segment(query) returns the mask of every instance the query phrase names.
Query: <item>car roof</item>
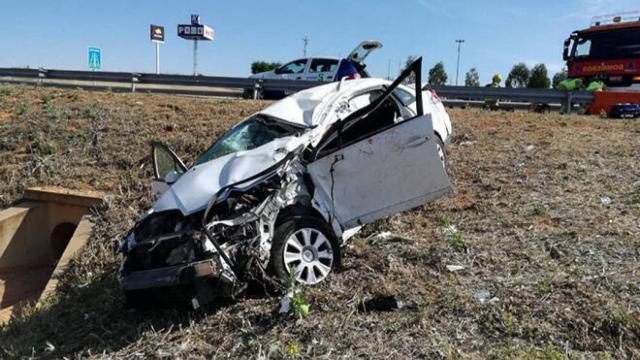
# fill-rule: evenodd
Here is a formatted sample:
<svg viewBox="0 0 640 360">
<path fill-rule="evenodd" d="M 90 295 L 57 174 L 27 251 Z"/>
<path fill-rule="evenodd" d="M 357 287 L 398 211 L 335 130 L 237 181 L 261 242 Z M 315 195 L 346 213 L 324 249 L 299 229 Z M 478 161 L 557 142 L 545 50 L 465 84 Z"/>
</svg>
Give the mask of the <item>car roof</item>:
<svg viewBox="0 0 640 360">
<path fill-rule="evenodd" d="M 367 78 L 363 79 L 351 80 L 339 82 L 334 82 L 303 90 L 273 104 L 258 113 L 285 120 L 284 121 L 300 126 L 311 127 L 318 125 L 319 118 L 321 114 L 317 114 L 315 110 L 322 104 L 332 101 L 338 97 L 382 86 L 391 84 L 391 81 L 375 78 Z"/>
<path fill-rule="evenodd" d="M 306 61 L 311 60 L 317 60 L 315 59 L 324 60 L 330 60 L 339 61 L 345 58 L 341 58 L 326 56 L 319 56 L 317 57 L 312 57 L 300 58 L 286 62 L 285 65 L 290 63 L 299 61 L 304 60 Z"/>
<path fill-rule="evenodd" d="M 342 59 L 342 58 L 333 57 L 327 56 L 319 56 L 315 57 L 310 57 L 307 59 L 314 60 L 318 59 L 325 60 L 334 60 L 338 61 Z"/>
</svg>

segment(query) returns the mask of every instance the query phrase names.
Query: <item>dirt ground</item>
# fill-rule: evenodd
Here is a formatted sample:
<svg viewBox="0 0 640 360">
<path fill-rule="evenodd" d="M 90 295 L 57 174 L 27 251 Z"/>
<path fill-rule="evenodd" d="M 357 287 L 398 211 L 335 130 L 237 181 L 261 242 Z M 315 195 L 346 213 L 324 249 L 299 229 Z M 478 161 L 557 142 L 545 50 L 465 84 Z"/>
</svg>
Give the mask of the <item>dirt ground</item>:
<svg viewBox="0 0 640 360">
<path fill-rule="evenodd" d="M 454 190 L 450 197 L 370 225 L 344 248 L 343 267 L 320 286 L 303 289 L 310 305 L 310 314 L 303 318 L 275 316 L 279 298 L 259 294 L 192 313 L 170 309 L 141 312 L 124 309 L 116 277 L 121 259 L 113 254 L 115 247 L 140 212 L 151 206 L 149 141 L 163 140 L 188 162 L 233 123 L 266 106 L 264 102 L 157 95 L 100 93 L 0 85 L 0 208 L 18 200 L 25 187 L 51 185 L 108 191 L 108 203 L 92 215 L 96 224 L 88 245 L 61 279 L 59 294 L 38 309 L 32 308 L 0 329 L 0 358 L 215 358 L 464 358 L 587 359 L 640 358 L 640 122 L 614 121 L 592 117 L 493 112 L 477 110 L 451 110 L 455 135 L 448 149 L 450 175 Z M 404 304 L 400 310 L 359 312 L 359 304 L 372 298 L 392 295 Z M 398 234 L 384 239 L 375 235 L 383 232 Z"/>
</svg>

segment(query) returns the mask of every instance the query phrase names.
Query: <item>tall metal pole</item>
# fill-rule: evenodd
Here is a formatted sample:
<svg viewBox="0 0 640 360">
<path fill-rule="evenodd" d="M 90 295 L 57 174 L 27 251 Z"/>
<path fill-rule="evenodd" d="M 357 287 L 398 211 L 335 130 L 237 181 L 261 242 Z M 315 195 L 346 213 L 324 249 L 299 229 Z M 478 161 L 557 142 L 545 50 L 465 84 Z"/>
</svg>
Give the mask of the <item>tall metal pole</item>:
<svg viewBox="0 0 640 360">
<path fill-rule="evenodd" d="M 303 57 L 306 57 L 307 55 L 307 48 L 309 40 L 308 36 L 304 35 L 306 36 L 303 38 L 304 45 L 303 50 Z"/>
<path fill-rule="evenodd" d="M 193 74 L 194 76 L 197 75 L 197 54 L 198 44 L 198 40 L 194 40 L 193 55 Z"/>
<path fill-rule="evenodd" d="M 159 42 L 155 42 L 156 49 L 156 74 L 160 74 L 160 44 Z"/>
<path fill-rule="evenodd" d="M 465 40 L 463 39 L 458 39 L 454 41 L 457 43 L 458 43 L 458 50 L 457 48 L 458 54 L 457 58 L 456 77 L 456 81 L 455 85 L 458 86 L 459 74 L 460 57 L 461 45 L 461 44 L 465 42 Z"/>
</svg>

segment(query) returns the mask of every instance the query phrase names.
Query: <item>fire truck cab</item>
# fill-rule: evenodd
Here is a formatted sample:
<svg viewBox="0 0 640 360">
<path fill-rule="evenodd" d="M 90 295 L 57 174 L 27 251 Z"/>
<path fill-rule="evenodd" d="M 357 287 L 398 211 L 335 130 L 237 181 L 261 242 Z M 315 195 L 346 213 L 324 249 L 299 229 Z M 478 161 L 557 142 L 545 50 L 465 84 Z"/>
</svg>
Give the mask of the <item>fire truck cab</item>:
<svg viewBox="0 0 640 360">
<path fill-rule="evenodd" d="M 568 74 L 569 78 L 583 78 L 588 81 L 595 80 L 600 80 L 610 87 L 626 87 L 640 83 L 640 11 L 594 17 L 589 28 L 573 32 L 564 43 L 563 59 L 567 62 Z"/>
</svg>

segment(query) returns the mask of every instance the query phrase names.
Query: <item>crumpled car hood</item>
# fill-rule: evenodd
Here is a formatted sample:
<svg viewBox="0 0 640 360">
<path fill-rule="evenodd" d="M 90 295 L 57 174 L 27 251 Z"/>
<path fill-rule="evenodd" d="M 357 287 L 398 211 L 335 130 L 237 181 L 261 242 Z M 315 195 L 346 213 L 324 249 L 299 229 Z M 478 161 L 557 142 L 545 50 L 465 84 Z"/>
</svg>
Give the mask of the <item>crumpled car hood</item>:
<svg viewBox="0 0 640 360">
<path fill-rule="evenodd" d="M 296 137 L 285 137 L 274 141 L 252 150 L 230 154 L 193 167 L 188 170 L 157 200 L 153 207 L 153 212 L 158 212 L 175 209 L 181 211 L 183 215 L 187 216 L 195 212 L 205 209 L 211 197 L 224 187 L 244 180 L 262 172 L 280 161 L 303 141 Z"/>
</svg>

